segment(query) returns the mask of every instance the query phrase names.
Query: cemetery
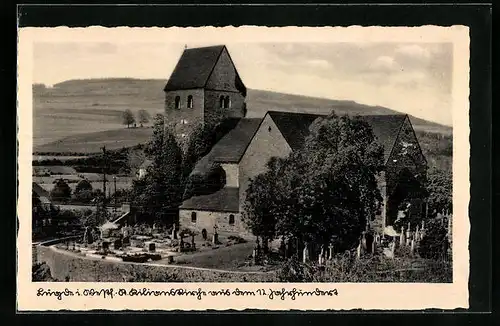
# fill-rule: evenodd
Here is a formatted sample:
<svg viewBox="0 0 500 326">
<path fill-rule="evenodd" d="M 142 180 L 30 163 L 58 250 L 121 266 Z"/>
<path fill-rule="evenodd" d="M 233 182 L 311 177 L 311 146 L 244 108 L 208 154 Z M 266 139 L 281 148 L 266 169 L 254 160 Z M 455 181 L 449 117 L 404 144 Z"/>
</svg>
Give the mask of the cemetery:
<svg viewBox="0 0 500 326">
<path fill-rule="evenodd" d="M 206 252 L 213 252 L 219 249 L 246 244 L 248 240 L 232 235 L 219 235 L 216 225 L 210 235 L 206 230 L 199 232 L 188 229 L 178 230 L 175 225 L 169 229 L 162 226 L 143 224 L 131 226 L 126 225 L 120 226 L 119 224 L 108 221 L 100 226 L 92 228 L 88 226 L 84 228 L 83 236 L 62 241 L 52 246 L 58 249 L 72 253 L 82 257 L 95 258 L 118 262 L 132 262 L 139 263 L 154 262 L 160 264 L 188 264 L 191 260 L 196 259 L 196 254 L 202 254 Z M 185 256 L 190 256 L 194 259 L 185 259 Z"/>
</svg>

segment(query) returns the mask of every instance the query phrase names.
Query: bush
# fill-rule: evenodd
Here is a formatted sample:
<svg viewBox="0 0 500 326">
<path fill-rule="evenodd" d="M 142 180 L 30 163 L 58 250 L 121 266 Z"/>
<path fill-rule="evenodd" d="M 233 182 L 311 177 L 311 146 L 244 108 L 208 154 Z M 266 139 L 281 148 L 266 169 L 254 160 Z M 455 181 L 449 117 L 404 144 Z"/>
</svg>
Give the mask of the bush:
<svg viewBox="0 0 500 326">
<path fill-rule="evenodd" d="M 67 182 L 66 182 L 62 179 L 58 179 L 55 183 L 55 187 L 51 190 L 50 195 L 52 200 L 62 202 L 66 202 L 70 200 L 71 198 L 71 193 L 72 191 Z"/>
<path fill-rule="evenodd" d="M 38 263 L 32 266 L 32 281 L 35 282 L 51 282 L 56 281 L 51 275 L 50 267 L 44 262 L 40 263 Z"/>
<path fill-rule="evenodd" d="M 312 266 L 305 264 L 299 261 L 297 257 L 292 257 L 284 262 L 277 274 L 278 282 L 312 282 L 314 279 L 315 270 Z"/>
<path fill-rule="evenodd" d="M 418 250 L 421 257 L 425 258 L 438 260 L 442 260 L 446 259 L 449 244 L 447 236 L 447 231 L 445 227 L 440 220 L 432 219 L 427 222 L 424 236 L 422 240 L 420 241 L 419 250 Z"/>
</svg>

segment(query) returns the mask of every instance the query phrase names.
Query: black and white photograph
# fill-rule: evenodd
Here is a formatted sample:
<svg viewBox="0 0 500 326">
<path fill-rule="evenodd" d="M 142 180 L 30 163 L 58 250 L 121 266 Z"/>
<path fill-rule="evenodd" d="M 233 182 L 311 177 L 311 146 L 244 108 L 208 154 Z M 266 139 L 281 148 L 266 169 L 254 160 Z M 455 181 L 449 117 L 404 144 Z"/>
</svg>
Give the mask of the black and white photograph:
<svg viewBox="0 0 500 326">
<path fill-rule="evenodd" d="M 198 34 L 177 29 L 148 30 L 91 28 L 78 31 L 49 29 L 30 41 L 29 90 L 31 105 L 31 153 L 31 226 L 23 226 L 31 241 L 31 284 L 88 282 L 115 283 L 252 283 L 313 284 L 313 288 L 330 283 L 451 284 L 457 281 L 456 260 L 465 261 L 456 253 L 453 239 L 467 234 L 455 226 L 468 220 L 465 201 L 456 211 L 457 181 L 456 147 L 469 150 L 456 142 L 457 124 L 468 129 L 466 106 L 457 106 L 468 94 L 457 94 L 463 69 L 467 74 L 467 53 L 457 53 L 456 38 L 438 38 L 427 30 L 400 31 L 395 37 L 381 33 L 367 34 L 362 27 L 355 38 L 352 30 L 343 37 L 321 37 L 321 32 L 274 33 L 256 27 L 207 30 L 199 27 Z M 257 31 L 264 37 L 248 37 Z"/>
</svg>

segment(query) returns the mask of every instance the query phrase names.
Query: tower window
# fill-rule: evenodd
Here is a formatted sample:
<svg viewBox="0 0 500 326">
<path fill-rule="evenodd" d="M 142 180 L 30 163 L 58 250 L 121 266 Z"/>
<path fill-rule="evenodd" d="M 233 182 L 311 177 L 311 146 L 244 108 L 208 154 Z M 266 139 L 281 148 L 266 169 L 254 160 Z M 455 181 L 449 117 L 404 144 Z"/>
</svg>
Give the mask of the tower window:
<svg viewBox="0 0 500 326">
<path fill-rule="evenodd" d="M 192 212 L 191 215 L 191 222 L 195 223 L 197 219 L 197 215 L 196 212 Z"/>
<path fill-rule="evenodd" d="M 224 108 L 230 108 L 231 104 L 231 102 L 229 96 L 226 96 L 224 100 Z"/>
<path fill-rule="evenodd" d="M 224 108 L 225 100 L 224 101 L 224 96 L 221 95 L 219 100 L 220 108 Z"/>
<path fill-rule="evenodd" d="M 229 217 L 229 224 L 232 225 L 235 223 L 235 218 L 233 214 L 230 214 Z"/>
<path fill-rule="evenodd" d="M 180 96 L 176 96 L 175 99 L 175 107 L 176 109 L 180 109 L 181 104 L 180 100 Z"/>
<path fill-rule="evenodd" d="M 191 95 L 190 94 L 187 98 L 187 108 L 192 109 L 193 107 L 193 96 Z"/>
</svg>

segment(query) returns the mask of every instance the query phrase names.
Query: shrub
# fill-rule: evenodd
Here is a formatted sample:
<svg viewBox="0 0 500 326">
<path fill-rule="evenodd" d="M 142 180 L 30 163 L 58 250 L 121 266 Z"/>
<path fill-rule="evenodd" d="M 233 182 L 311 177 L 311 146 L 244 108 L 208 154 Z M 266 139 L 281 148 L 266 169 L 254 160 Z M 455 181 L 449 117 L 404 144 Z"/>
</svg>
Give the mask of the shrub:
<svg viewBox="0 0 500 326">
<path fill-rule="evenodd" d="M 71 191 L 72 191 L 67 182 L 66 182 L 62 179 L 58 179 L 55 183 L 55 187 L 51 190 L 50 195 L 52 200 L 66 202 L 70 200 L 71 196 Z"/>
<path fill-rule="evenodd" d="M 285 261 L 282 265 L 277 274 L 277 277 L 280 282 L 312 282 L 314 279 L 314 274 L 315 272 L 313 267 L 309 265 L 301 263 L 296 256 Z"/>
<path fill-rule="evenodd" d="M 35 282 L 51 282 L 56 281 L 51 275 L 50 267 L 44 262 L 40 263 L 38 263 L 32 266 L 32 281 Z"/>
<path fill-rule="evenodd" d="M 424 236 L 422 240 L 420 241 L 419 250 L 418 250 L 421 257 L 430 259 L 443 260 L 445 259 L 447 254 L 448 248 L 448 244 L 447 231 L 444 225 L 439 220 L 433 219 L 427 222 Z"/>
</svg>

